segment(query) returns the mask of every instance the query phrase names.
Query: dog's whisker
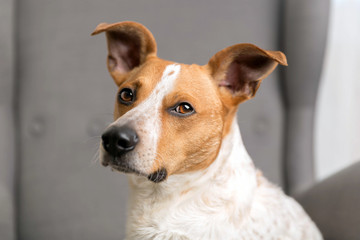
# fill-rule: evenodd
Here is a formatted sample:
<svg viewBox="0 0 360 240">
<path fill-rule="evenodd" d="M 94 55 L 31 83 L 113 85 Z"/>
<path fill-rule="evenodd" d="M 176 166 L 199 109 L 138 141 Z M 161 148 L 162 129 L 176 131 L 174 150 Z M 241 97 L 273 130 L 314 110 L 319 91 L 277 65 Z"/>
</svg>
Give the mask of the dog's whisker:
<svg viewBox="0 0 360 240">
<path fill-rule="evenodd" d="M 95 153 L 94 153 L 92 158 L 90 162 L 90 166 L 92 167 L 93 166 L 99 162 L 100 162 L 100 151 L 98 147 Z"/>
</svg>

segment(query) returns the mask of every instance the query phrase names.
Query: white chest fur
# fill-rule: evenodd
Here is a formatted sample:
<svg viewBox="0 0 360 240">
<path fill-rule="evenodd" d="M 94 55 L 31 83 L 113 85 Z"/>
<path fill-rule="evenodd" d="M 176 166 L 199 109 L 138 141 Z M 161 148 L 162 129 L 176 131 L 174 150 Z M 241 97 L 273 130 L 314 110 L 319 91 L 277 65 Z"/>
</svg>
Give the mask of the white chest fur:
<svg viewBox="0 0 360 240">
<path fill-rule="evenodd" d="M 209 168 L 201 171 L 179 175 L 170 176 L 165 182 L 158 184 L 153 183 L 142 177 L 134 176 L 130 177 L 131 190 L 129 217 L 127 227 L 127 239 L 255 239 L 303 239 L 321 239 L 319 232 L 298 204 L 290 198 L 286 197 L 280 190 L 270 184 L 263 177 L 257 177 L 256 170 L 242 142 L 238 126 L 235 119 L 230 133 L 223 141 L 218 157 Z"/>
</svg>

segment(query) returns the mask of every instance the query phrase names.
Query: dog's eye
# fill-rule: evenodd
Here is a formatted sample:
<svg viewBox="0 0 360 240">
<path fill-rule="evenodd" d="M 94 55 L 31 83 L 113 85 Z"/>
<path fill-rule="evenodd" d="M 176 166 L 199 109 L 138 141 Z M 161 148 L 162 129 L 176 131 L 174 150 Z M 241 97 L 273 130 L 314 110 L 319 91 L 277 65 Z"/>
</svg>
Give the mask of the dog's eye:
<svg viewBox="0 0 360 240">
<path fill-rule="evenodd" d="M 118 98 L 120 102 L 126 105 L 130 105 L 134 100 L 135 95 L 133 91 L 132 90 L 128 88 L 126 88 L 122 89 L 119 93 Z"/>
<path fill-rule="evenodd" d="M 189 103 L 184 102 L 179 104 L 174 108 L 173 108 L 171 112 L 178 115 L 185 116 L 190 115 L 195 112 L 194 109 Z"/>
</svg>

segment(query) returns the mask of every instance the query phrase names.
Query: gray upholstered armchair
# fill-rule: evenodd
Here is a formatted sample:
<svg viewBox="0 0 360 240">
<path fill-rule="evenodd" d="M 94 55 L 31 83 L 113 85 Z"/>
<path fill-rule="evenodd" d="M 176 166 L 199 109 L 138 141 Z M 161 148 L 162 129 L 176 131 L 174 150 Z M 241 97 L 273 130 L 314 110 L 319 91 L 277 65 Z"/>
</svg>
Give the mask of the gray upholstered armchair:
<svg viewBox="0 0 360 240">
<path fill-rule="evenodd" d="M 330 194 L 347 181 L 347 174 L 341 175 L 338 181 L 336 176 L 324 185 L 319 184 L 309 191 L 314 184 L 312 137 L 314 107 L 323 59 L 330 1 L 263 0 L 249 1 L 132 1 L 94 1 L 67 0 L 59 1 L 21 0 L 5 0 L 0 3 L 0 204 L 0 240 L 27 239 L 120 239 L 124 234 L 127 194 L 127 177 L 109 171 L 96 162 L 96 151 L 102 129 L 111 121 L 113 99 L 116 89 L 107 73 L 105 64 L 106 50 L 104 38 L 90 38 L 90 33 L 99 22 L 112 22 L 126 20 L 134 20 L 145 24 L 154 34 L 157 40 L 161 57 L 183 62 L 204 64 L 212 54 L 229 45 L 241 42 L 250 42 L 270 50 L 283 50 L 288 57 L 289 67 L 273 73 L 263 84 L 255 99 L 240 106 L 239 120 L 245 144 L 256 164 L 270 180 L 285 188 L 287 192 L 298 195 L 306 208 L 329 239 L 345 239 L 328 227 L 337 220 L 324 217 L 329 209 L 336 207 L 341 212 L 342 204 L 322 204 Z M 360 174 L 359 168 L 354 168 L 352 175 Z"/>
</svg>

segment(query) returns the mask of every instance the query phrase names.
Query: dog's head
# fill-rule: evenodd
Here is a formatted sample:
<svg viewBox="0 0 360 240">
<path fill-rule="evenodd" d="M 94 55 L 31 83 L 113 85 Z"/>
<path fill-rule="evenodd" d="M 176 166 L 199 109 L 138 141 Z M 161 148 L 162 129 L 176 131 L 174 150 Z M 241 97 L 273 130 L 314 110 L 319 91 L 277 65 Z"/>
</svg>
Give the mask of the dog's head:
<svg viewBox="0 0 360 240">
<path fill-rule="evenodd" d="M 104 166 L 110 165 L 114 169 L 124 172 L 136 173 L 148 177 L 151 181 L 160 182 L 170 175 L 203 169 L 209 166 L 215 159 L 220 148 L 223 137 L 228 133 L 238 104 L 249 99 L 254 96 L 262 80 L 273 71 L 278 64 L 286 65 L 286 58 L 281 52 L 263 50 L 252 44 L 238 44 L 224 49 L 213 56 L 206 66 L 180 64 L 160 59 L 156 55 L 157 48 L 155 40 L 150 31 L 140 24 L 133 22 L 122 22 L 113 24 L 100 23 L 92 35 L 105 32 L 108 45 L 108 56 L 107 63 L 108 69 L 118 88 L 114 113 L 114 122 L 105 130 L 100 147 L 100 159 Z"/>
</svg>

